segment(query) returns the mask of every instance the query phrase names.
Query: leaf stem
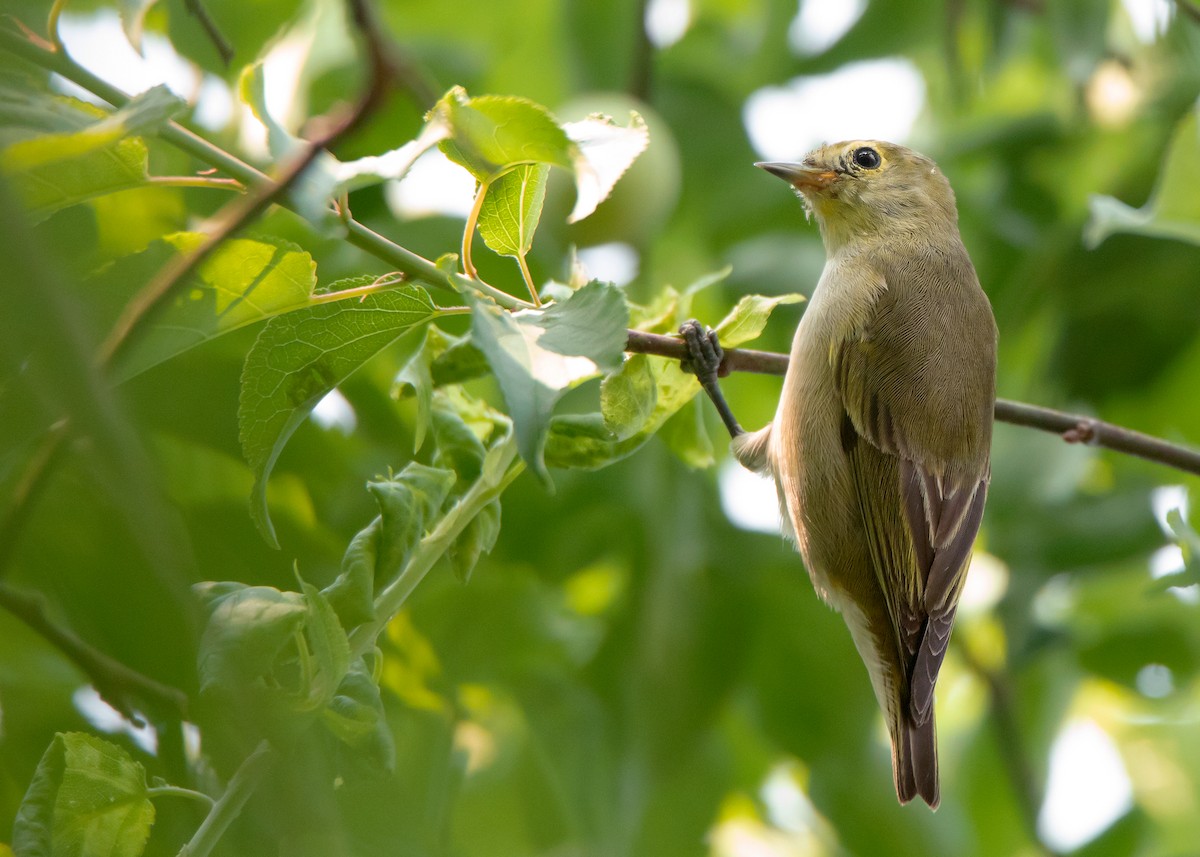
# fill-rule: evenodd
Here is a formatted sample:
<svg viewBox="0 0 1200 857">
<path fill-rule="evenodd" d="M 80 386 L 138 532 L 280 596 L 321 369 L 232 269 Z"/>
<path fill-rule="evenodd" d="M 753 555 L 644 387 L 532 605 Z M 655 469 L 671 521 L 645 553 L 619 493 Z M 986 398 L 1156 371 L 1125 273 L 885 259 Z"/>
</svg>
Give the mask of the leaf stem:
<svg viewBox="0 0 1200 857">
<path fill-rule="evenodd" d="M 146 183 L 153 186 L 188 188 L 201 188 L 224 189 L 243 192 L 247 189 L 238 179 L 204 176 L 152 176 L 147 179 Z"/>
<path fill-rule="evenodd" d="M 265 739 L 243 762 L 232 777 L 220 798 L 213 804 L 212 808 L 189 842 L 180 849 L 177 857 L 208 857 L 223 834 L 237 817 L 260 780 L 273 763 L 273 750 Z"/>
<path fill-rule="evenodd" d="M 538 294 L 525 258 L 525 254 L 518 254 L 516 258 L 524 280 L 529 290 L 534 305 L 540 307 L 542 303 Z"/>
<path fill-rule="evenodd" d="M 462 252 L 462 264 L 465 275 L 473 280 L 479 280 L 478 272 L 473 263 L 471 253 L 473 239 L 478 220 L 487 191 L 490 185 L 487 181 L 480 181 L 471 209 L 465 222 L 461 248 Z"/>
<path fill-rule="evenodd" d="M 349 635 L 352 657 L 359 657 L 372 650 L 380 633 L 403 606 L 408 597 L 438 560 L 472 520 L 490 503 L 498 497 L 524 469 L 524 463 L 517 458 L 517 447 L 515 435 L 511 433 L 495 451 L 497 459 L 493 472 L 500 472 L 499 478 L 488 479 L 486 471 L 420 542 L 400 574 L 375 598 L 375 618 L 357 628 Z"/>
<path fill-rule="evenodd" d="M 183 798 L 206 804 L 210 809 L 214 807 L 216 802 L 211 796 L 195 790 L 169 785 L 151 787 L 147 789 L 147 796 L 152 799 L 158 797 L 176 797 Z"/>
</svg>

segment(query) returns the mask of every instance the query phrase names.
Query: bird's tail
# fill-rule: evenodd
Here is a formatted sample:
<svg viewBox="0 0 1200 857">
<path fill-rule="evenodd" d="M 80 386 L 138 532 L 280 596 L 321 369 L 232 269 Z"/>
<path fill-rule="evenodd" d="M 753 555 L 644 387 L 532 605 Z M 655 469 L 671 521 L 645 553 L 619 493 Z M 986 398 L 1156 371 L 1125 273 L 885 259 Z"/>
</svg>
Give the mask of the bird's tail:
<svg viewBox="0 0 1200 857">
<path fill-rule="evenodd" d="M 940 799 L 935 720 L 932 710 L 922 724 L 918 725 L 911 720 L 904 709 L 896 710 L 895 719 L 891 725 L 893 771 L 896 791 L 900 802 L 904 804 L 919 796 L 933 809 L 937 809 Z"/>
</svg>

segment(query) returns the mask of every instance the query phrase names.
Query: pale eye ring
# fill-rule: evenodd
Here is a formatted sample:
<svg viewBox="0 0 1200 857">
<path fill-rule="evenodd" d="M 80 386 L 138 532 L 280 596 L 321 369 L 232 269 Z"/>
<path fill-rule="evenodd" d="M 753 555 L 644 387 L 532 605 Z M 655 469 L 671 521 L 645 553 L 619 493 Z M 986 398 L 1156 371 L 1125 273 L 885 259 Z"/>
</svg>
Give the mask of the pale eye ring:
<svg viewBox="0 0 1200 857">
<path fill-rule="evenodd" d="M 867 169 L 875 169 L 879 167 L 881 163 L 881 158 L 878 152 L 874 149 L 870 147 L 860 147 L 854 151 L 852 158 L 854 163 L 858 166 Z"/>
</svg>

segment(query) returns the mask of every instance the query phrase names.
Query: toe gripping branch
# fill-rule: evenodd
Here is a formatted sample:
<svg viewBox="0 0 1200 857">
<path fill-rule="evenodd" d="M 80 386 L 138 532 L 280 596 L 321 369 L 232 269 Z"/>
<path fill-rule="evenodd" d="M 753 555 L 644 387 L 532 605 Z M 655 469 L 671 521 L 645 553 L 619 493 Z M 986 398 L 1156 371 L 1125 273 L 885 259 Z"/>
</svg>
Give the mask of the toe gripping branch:
<svg viewBox="0 0 1200 857">
<path fill-rule="evenodd" d="M 679 331 L 687 347 L 687 356 L 681 360 L 683 370 L 695 374 L 706 393 L 712 401 L 731 436 L 736 437 L 744 433 L 721 392 L 718 379 L 728 374 L 729 370 L 723 366 L 724 354 L 715 331 L 706 328 L 695 320 L 689 320 L 680 327 Z"/>
</svg>

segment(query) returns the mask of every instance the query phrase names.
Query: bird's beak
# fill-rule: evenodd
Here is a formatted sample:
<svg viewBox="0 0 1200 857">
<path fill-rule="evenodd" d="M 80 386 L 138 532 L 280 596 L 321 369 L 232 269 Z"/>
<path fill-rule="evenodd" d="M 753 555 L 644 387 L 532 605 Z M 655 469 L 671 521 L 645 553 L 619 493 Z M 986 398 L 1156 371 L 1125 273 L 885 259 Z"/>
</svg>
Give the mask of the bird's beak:
<svg viewBox="0 0 1200 857">
<path fill-rule="evenodd" d="M 832 170 L 809 167 L 802 163 L 784 162 L 758 162 L 754 165 L 786 181 L 799 191 L 826 189 L 836 179 L 838 174 Z"/>
</svg>

